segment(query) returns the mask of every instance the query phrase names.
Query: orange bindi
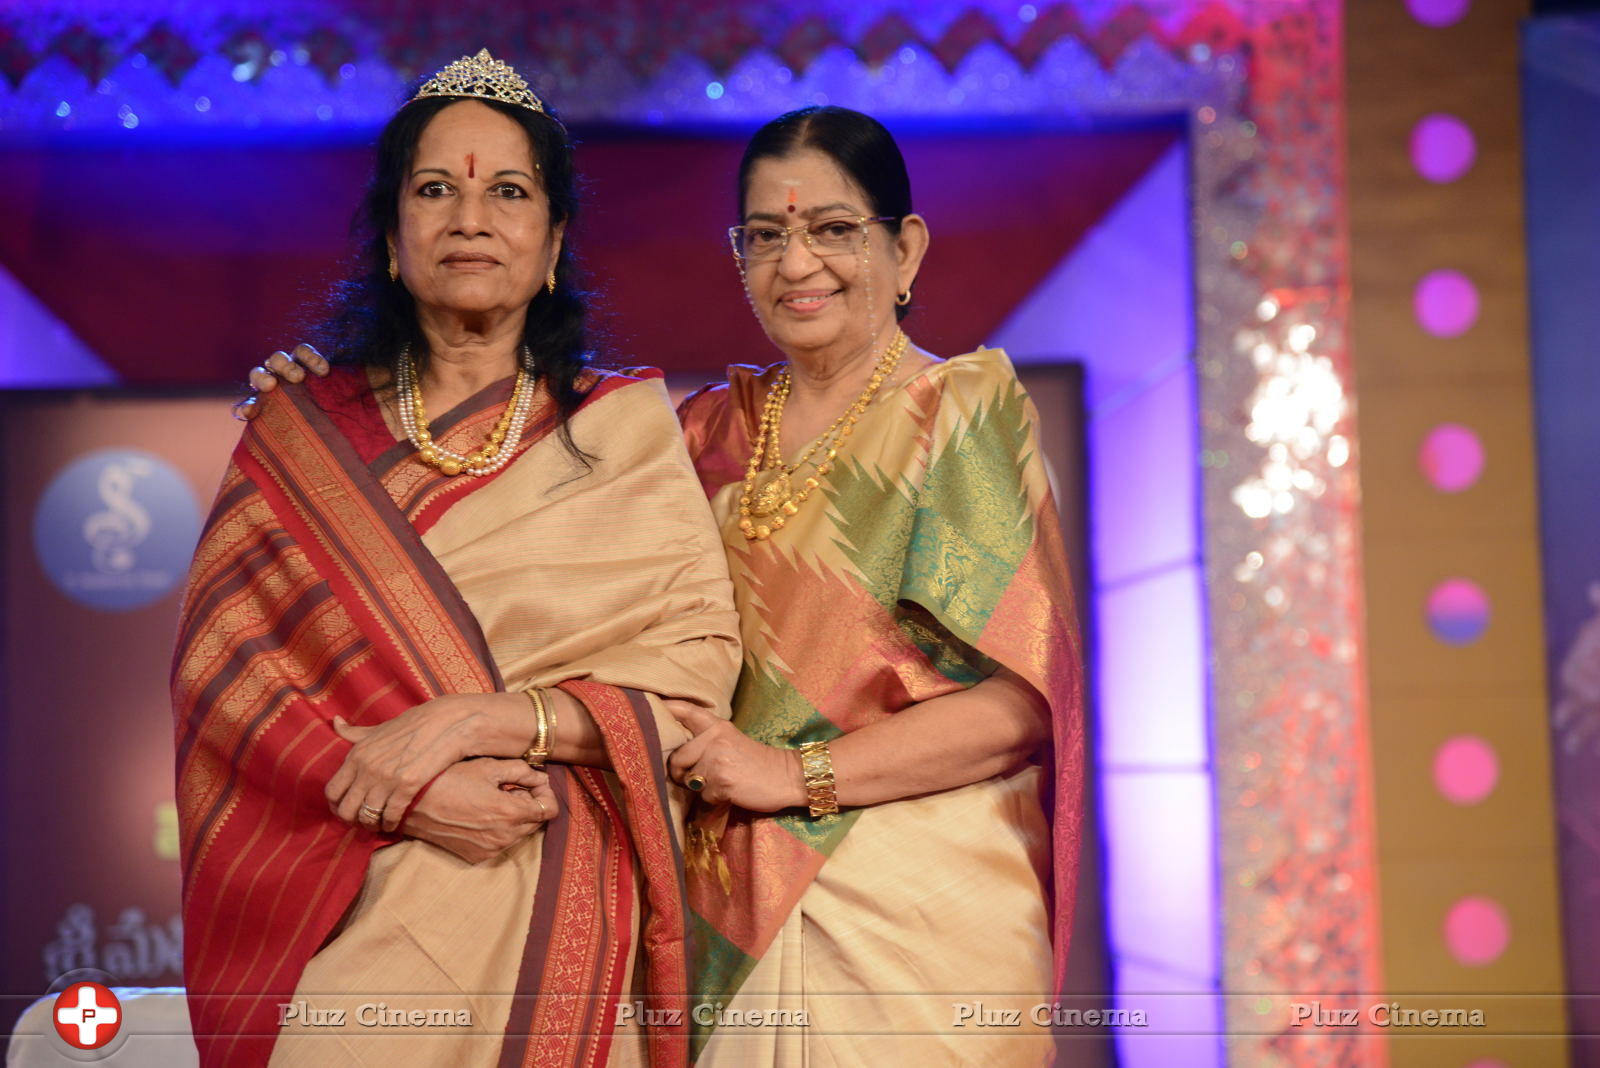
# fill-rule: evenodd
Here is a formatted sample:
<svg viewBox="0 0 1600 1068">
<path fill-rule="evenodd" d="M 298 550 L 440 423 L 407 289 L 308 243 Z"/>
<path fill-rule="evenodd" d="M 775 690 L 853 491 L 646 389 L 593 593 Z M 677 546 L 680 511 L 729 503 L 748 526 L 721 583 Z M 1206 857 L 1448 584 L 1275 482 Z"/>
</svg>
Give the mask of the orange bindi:
<svg viewBox="0 0 1600 1068">
<path fill-rule="evenodd" d="M 788 212 L 793 213 L 797 211 L 797 189 L 791 185 L 788 191 L 788 203 L 787 208 Z"/>
</svg>

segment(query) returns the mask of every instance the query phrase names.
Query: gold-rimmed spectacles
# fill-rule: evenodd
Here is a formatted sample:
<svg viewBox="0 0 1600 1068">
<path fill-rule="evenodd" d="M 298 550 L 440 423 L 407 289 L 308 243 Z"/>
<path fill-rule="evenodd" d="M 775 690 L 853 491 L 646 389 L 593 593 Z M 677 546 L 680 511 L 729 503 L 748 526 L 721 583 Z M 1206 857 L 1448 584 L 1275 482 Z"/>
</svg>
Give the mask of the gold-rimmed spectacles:
<svg viewBox="0 0 1600 1068">
<path fill-rule="evenodd" d="M 895 216 L 836 216 L 790 227 L 781 227 L 764 223 L 754 223 L 730 227 L 728 233 L 734 256 L 742 262 L 762 262 L 780 258 L 787 249 L 790 236 L 800 232 L 810 252 L 820 257 L 853 254 L 866 246 L 869 225 L 895 221 Z"/>
</svg>

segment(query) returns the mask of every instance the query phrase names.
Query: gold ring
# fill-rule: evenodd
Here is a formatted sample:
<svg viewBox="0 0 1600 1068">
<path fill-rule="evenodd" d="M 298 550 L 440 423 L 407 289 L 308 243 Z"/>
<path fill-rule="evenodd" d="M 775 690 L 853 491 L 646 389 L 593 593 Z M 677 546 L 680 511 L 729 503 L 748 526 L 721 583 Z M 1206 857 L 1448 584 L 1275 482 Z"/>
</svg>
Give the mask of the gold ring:
<svg viewBox="0 0 1600 1068">
<path fill-rule="evenodd" d="M 361 823 L 375 825 L 381 822 L 382 816 L 381 810 L 376 809 L 369 805 L 363 804 L 360 808 L 359 815 Z"/>
<path fill-rule="evenodd" d="M 693 791 L 698 792 L 702 790 L 706 784 L 706 780 L 704 776 L 697 773 L 691 775 L 684 781 L 687 788 Z"/>
</svg>

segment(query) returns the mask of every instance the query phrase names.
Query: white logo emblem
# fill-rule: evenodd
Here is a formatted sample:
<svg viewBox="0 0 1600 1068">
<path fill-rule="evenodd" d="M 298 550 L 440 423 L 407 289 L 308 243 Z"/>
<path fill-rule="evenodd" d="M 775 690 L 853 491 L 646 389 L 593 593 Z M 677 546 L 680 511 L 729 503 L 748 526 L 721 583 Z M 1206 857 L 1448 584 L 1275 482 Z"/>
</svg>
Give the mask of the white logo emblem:
<svg viewBox="0 0 1600 1068">
<path fill-rule="evenodd" d="M 134 480 L 150 475 L 151 464 L 138 456 L 107 464 L 101 471 L 98 481 L 98 494 L 106 509 L 89 515 L 83 526 L 83 535 L 91 547 L 93 567 L 103 574 L 120 574 L 130 571 L 136 562 L 135 549 L 151 532 L 150 514 L 132 498 Z"/>
</svg>

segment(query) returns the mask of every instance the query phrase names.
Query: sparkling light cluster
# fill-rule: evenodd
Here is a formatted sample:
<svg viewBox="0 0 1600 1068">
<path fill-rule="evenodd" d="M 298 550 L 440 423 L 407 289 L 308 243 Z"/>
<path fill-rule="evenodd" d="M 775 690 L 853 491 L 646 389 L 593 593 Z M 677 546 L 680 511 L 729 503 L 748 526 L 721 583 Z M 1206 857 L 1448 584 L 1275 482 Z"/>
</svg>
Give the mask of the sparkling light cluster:
<svg viewBox="0 0 1600 1068">
<path fill-rule="evenodd" d="M 1213 729 L 1223 915 L 1223 990 L 1256 996 L 1226 999 L 1227 1060 L 1238 1064 L 1366 1066 L 1384 1063 L 1382 1047 L 1324 1031 L 1291 1028 L 1289 1003 L 1312 992 L 1328 1007 L 1355 1008 L 1350 992 L 1381 989 L 1374 840 L 1366 771 L 1370 758 L 1362 649 L 1358 461 L 1352 430 L 1347 324 L 1349 275 L 1341 130 L 1344 103 L 1341 10 L 1337 0 L 1266 4 L 1259 10 L 1247 98 L 1235 112 L 1195 117 L 1200 154 L 1196 174 L 1205 527 L 1211 617 Z"/>
<path fill-rule="evenodd" d="M 1234 487 L 1232 498 L 1244 514 L 1253 519 L 1290 513 L 1300 496 L 1318 498 L 1328 489 L 1322 467 L 1343 467 L 1349 456 L 1347 439 L 1335 433 L 1349 413 L 1342 382 L 1330 358 L 1311 352 L 1317 329 L 1310 322 L 1292 322 L 1293 315 L 1281 315 L 1277 302 L 1269 298 L 1258 305 L 1258 315 L 1266 321 L 1260 330 L 1240 331 L 1238 346 L 1248 352 L 1260 378 L 1250 399 L 1246 438 L 1267 450 L 1257 473 Z"/>
</svg>

